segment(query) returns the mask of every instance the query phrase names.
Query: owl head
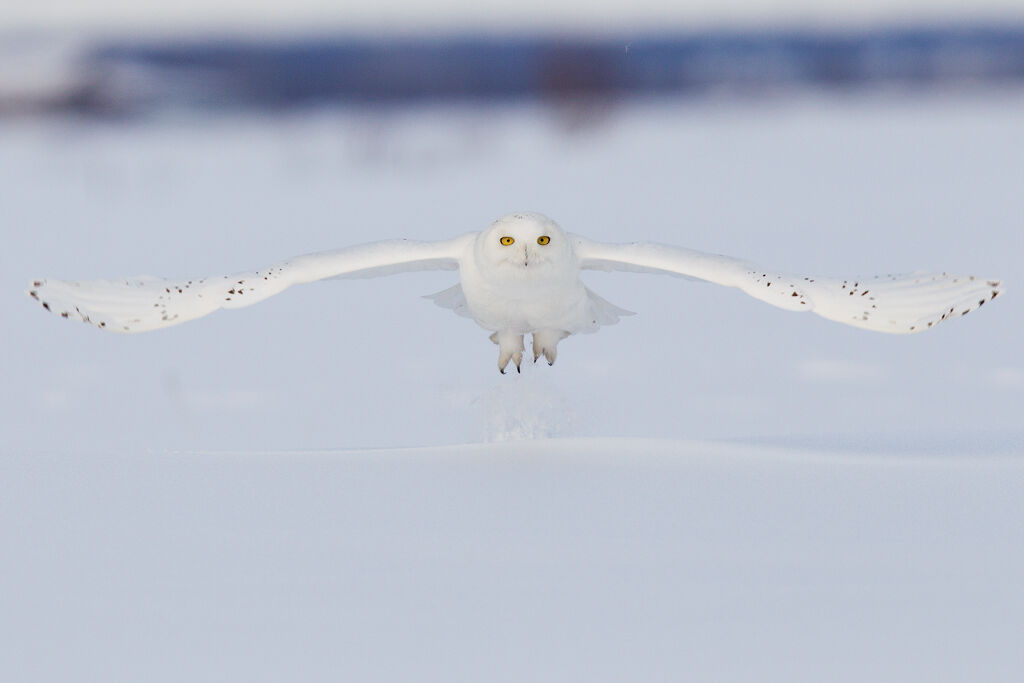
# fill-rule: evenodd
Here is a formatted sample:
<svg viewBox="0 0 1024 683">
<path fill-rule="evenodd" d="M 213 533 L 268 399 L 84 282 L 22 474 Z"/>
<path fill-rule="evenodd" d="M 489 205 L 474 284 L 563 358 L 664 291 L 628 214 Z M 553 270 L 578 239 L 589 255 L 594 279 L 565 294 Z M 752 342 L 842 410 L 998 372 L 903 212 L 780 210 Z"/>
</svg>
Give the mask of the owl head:
<svg viewBox="0 0 1024 683">
<path fill-rule="evenodd" d="M 555 221 L 539 213 L 527 212 L 518 212 L 501 217 L 479 234 L 475 247 L 478 262 L 488 264 L 495 274 L 528 277 L 541 277 L 565 270 L 565 264 L 572 262 L 572 246 L 566 234 Z"/>
</svg>

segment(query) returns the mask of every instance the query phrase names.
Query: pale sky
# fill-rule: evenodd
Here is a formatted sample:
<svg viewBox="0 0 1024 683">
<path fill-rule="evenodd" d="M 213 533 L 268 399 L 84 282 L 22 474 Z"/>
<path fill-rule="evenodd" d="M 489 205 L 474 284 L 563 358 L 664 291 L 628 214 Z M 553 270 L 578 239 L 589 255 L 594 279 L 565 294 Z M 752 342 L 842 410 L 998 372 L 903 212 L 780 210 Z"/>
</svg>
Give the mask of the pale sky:
<svg viewBox="0 0 1024 683">
<path fill-rule="evenodd" d="M 36 0 L 32 2 L 1 0 L 0 29 L 43 28 L 76 29 L 131 28 L 155 31 L 202 27 L 218 29 L 258 30 L 363 29 L 405 32 L 429 29 L 475 28 L 495 31 L 526 29 L 613 31 L 641 28 L 676 28 L 742 25 L 846 25 L 996 18 L 1024 18 L 1024 0 L 868 0 L 823 2 L 819 0 L 694 0 L 673 3 L 662 0 L 618 0 L 596 3 L 591 0 L 570 0 L 555 4 L 547 0 L 520 0 L 516 2 L 478 2 L 470 0 L 249 0 L 175 0 Z"/>
</svg>

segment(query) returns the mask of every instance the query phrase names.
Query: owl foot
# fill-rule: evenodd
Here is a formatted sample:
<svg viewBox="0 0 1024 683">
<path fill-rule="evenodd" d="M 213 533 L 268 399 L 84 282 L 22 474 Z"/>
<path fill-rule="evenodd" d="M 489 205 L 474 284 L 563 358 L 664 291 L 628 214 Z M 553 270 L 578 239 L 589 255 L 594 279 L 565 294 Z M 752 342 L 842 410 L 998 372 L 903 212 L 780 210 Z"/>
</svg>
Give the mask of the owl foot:
<svg viewBox="0 0 1024 683">
<path fill-rule="evenodd" d="M 496 332 L 490 336 L 491 341 L 499 345 L 498 369 L 503 375 L 510 360 L 516 365 L 517 372 L 522 372 L 520 368 L 524 349 L 524 342 L 523 335 L 505 331 L 500 332 Z"/>
<path fill-rule="evenodd" d="M 534 362 L 536 363 L 540 356 L 543 355 L 550 366 L 554 364 L 557 354 L 557 343 L 569 335 L 569 333 L 559 330 L 537 330 L 533 332 L 533 345 Z"/>
</svg>

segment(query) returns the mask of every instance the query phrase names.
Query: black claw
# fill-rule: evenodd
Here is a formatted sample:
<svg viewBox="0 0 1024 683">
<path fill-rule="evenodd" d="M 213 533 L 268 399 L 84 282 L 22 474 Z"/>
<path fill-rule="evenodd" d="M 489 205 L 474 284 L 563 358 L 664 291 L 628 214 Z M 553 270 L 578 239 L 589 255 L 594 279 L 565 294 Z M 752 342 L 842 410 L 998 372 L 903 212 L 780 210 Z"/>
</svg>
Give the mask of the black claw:
<svg viewBox="0 0 1024 683">
<path fill-rule="evenodd" d="M 499 368 L 499 372 L 503 375 L 505 374 L 505 369 L 503 368 Z"/>
<path fill-rule="evenodd" d="M 521 370 L 519 365 L 516 366 L 517 370 L 518 371 L 516 372 L 521 374 Z"/>
</svg>

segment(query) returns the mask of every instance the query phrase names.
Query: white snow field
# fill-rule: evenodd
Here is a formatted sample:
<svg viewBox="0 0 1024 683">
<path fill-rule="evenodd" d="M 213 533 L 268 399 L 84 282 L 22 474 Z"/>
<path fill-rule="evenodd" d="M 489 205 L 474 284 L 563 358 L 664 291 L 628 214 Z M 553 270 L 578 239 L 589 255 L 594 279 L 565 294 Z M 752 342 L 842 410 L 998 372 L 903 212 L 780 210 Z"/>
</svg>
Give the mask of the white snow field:
<svg viewBox="0 0 1024 683">
<path fill-rule="evenodd" d="M 149 121 L 7 120 L 0 124 L 0 381 L 0 680 L 437 680 L 1016 680 L 1024 666 L 1024 303 L 1016 291 L 1024 273 L 1024 93 L 969 91 L 941 96 L 879 93 L 751 100 L 661 101 L 595 109 L 521 107 L 314 111 L 277 116 L 175 115 Z M 856 276 L 924 269 L 955 270 L 1003 280 L 1008 292 L 981 310 L 920 335 L 884 336 L 773 308 L 733 290 L 661 276 L 594 273 L 586 281 L 603 298 L 639 314 L 595 334 L 563 340 L 557 362 L 501 377 L 487 332 L 422 298 L 455 282 L 450 272 L 297 286 L 261 304 L 145 335 L 114 335 L 49 315 L 23 293 L 32 278 L 84 279 L 148 274 L 191 277 L 260 267 L 292 255 L 390 237 L 437 239 L 472 230 L 518 208 L 545 212 L 573 232 L 608 241 L 653 240 L 746 258 L 784 271 Z"/>
<path fill-rule="evenodd" d="M 3 548 L 0 674 L 10 681 L 215 681 L 622 681 L 645 680 L 1013 681 L 1024 665 L 1019 636 L 1024 625 L 1024 527 L 1021 523 L 1024 458 L 966 454 L 954 456 L 858 455 L 684 441 L 589 439 L 536 441 L 383 451 L 124 453 L 15 454 L 4 457 L 0 471 Z"/>
</svg>

